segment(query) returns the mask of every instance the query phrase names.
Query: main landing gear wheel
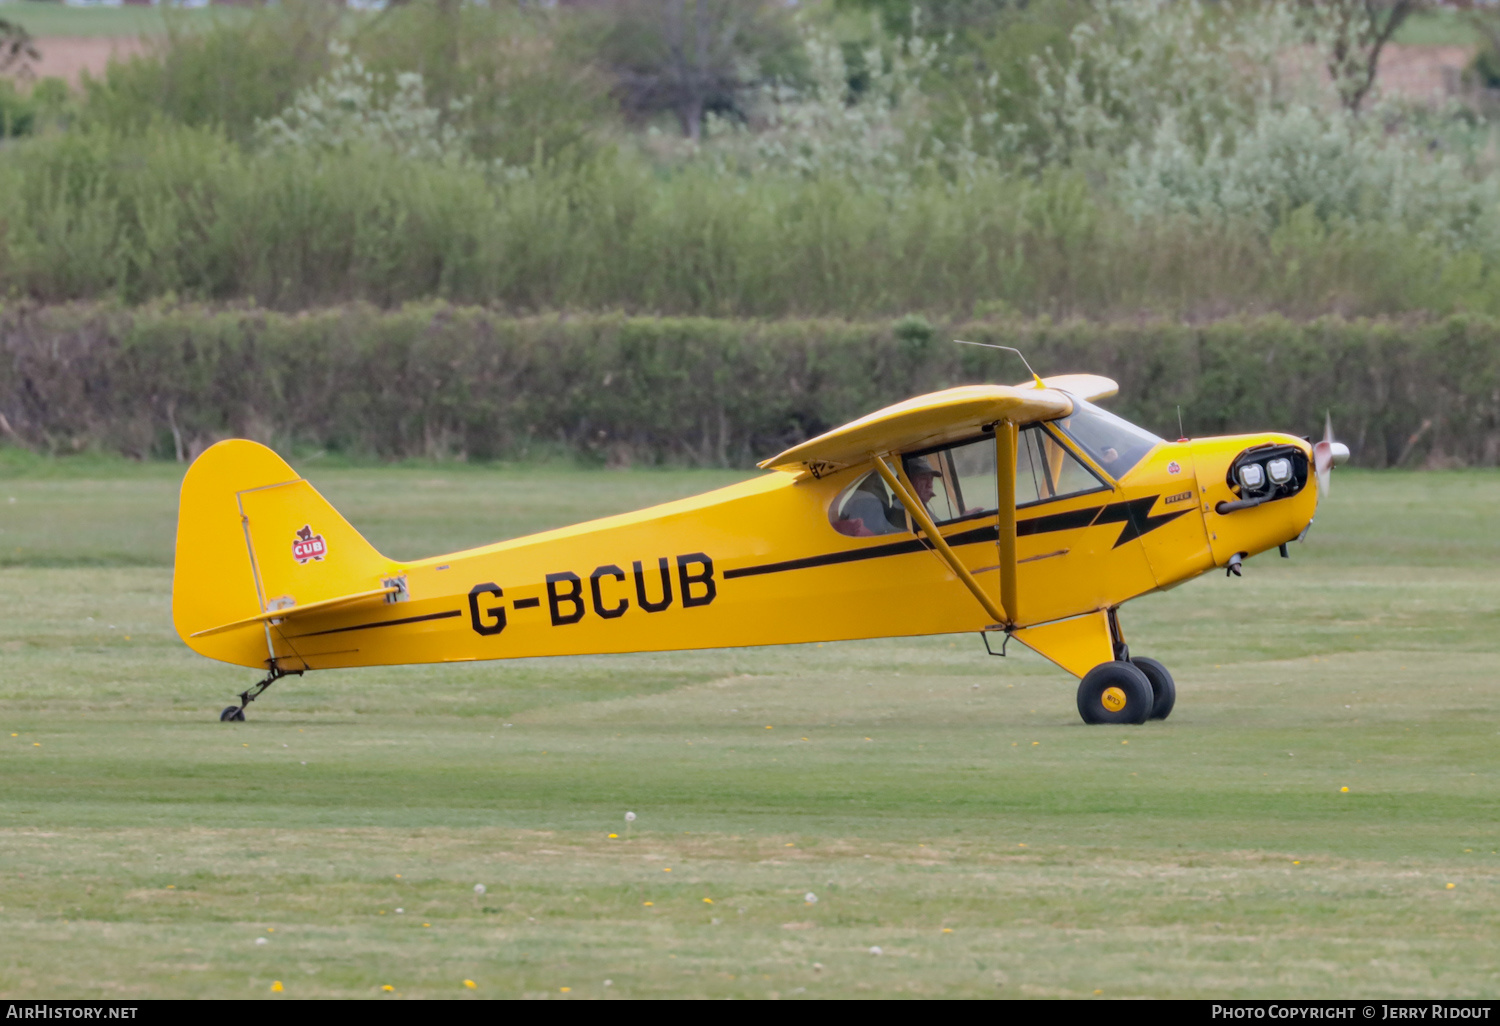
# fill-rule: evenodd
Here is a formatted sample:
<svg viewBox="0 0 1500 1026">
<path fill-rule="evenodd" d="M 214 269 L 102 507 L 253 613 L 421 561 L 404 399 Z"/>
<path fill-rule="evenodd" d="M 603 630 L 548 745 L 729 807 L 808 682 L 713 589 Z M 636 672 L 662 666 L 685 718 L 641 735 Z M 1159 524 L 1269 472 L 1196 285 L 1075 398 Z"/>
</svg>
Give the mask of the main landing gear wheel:
<svg viewBox="0 0 1500 1026">
<path fill-rule="evenodd" d="M 1115 723 L 1141 724 L 1151 717 L 1153 706 L 1153 690 L 1150 680 L 1142 670 L 1128 662 L 1114 661 L 1098 665 L 1085 675 L 1079 685 L 1077 701 L 1081 718 L 1088 724 Z"/>
<path fill-rule="evenodd" d="M 239 706 L 231 706 L 224 709 L 219 718 L 221 722 L 245 722 L 245 713 L 243 708 Z"/>
<path fill-rule="evenodd" d="M 1176 695 L 1175 682 L 1166 667 L 1158 661 L 1145 657 L 1132 657 L 1130 662 L 1145 674 L 1151 686 L 1153 694 L 1153 703 L 1151 719 L 1165 720 L 1170 714 L 1175 704 Z"/>
</svg>

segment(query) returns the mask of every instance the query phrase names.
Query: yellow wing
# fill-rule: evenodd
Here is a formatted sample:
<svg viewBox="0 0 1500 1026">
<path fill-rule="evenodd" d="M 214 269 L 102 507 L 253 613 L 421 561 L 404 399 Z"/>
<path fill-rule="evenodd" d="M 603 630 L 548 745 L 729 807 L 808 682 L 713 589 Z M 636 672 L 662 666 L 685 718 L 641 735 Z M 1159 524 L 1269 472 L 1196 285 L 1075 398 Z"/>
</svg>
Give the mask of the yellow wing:
<svg viewBox="0 0 1500 1026">
<path fill-rule="evenodd" d="M 973 436 L 984 426 L 1000 422 L 1023 423 L 1066 416 L 1072 412 L 1073 401 L 1055 388 L 1038 388 L 1034 384 L 1020 387 L 989 385 L 960 386 L 910 399 L 873 413 L 803 443 L 759 464 L 763 468 L 816 476 L 868 461 L 872 453 L 883 454 L 941 444 Z"/>
<path fill-rule="evenodd" d="M 1118 384 L 1113 380 L 1103 376 L 1088 374 L 1066 374 L 1052 376 L 1041 379 L 1043 384 L 1048 388 L 1066 392 L 1080 399 L 1091 402 L 1114 396 L 1118 393 Z M 1031 385 L 1016 386 L 1025 389 Z"/>
</svg>

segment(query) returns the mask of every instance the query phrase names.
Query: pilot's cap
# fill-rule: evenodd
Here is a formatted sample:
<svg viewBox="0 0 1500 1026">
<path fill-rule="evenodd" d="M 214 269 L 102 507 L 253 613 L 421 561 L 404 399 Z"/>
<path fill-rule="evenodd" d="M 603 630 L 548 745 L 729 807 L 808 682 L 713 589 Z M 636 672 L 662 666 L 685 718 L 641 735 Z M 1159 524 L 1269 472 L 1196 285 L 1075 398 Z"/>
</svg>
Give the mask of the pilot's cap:
<svg viewBox="0 0 1500 1026">
<path fill-rule="evenodd" d="M 938 471 L 931 463 L 927 456 L 912 459 L 907 462 L 906 469 L 909 477 L 914 480 L 919 477 L 935 477 L 940 476 Z"/>
</svg>

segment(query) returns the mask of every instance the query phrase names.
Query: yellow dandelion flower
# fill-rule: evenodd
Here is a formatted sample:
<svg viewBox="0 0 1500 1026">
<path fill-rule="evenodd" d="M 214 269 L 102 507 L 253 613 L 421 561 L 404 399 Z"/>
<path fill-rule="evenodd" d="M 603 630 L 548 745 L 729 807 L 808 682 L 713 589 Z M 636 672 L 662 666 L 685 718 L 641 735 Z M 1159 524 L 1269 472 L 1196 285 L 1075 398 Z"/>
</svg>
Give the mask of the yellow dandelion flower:
<svg viewBox="0 0 1500 1026">
<path fill-rule="evenodd" d="M 381 987 L 382 991 L 387 992 L 393 992 L 395 988 L 391 985 L 387 984 Z"/>
<path fill-rule="evenodd" d="M 425 922 L 421 925 L 425 928 L 429 928 L 430 927 L 430 923 Z"/>
<path fill-rule="evenodd" d="M 950 928 L 943 928 L 941 932 L 945 934 L 950 934 L 954 931 Z"/>
<path fill-rule="evenodd" d="M 713 904 L 713 899 L 706 897 L 701 900 L 705 903 L 709 904 Z"/>
<path fill-rule="evenodd" d="M 769 730 L 773 729 L 773 727 L 769 725 L 768 725 L 764 728 L 768 730 Z"/>
<path fill-rule="evenodd" d="M 569 993 L 572 989 L 569 987 L 560 987 L 559 990 L 562 993 Z"/>
<path fill-rule="evenodd" d="M 273 982 L 270 989 L 273 992 L 279 993 L 285 991 L 282 982 L 278 980 Z"/>
<path fill-rule="evenodd" d="M 673 870 L 669 867 L 665 867 L 664 866 L 663 871 L 669 873 Z"/>
<path fill-rule="evenodd" d="M 477 983 L 470 979 L 466 979 L 462 982 L 464 986 L 469 989 L 477 989 Z"/>
<path fill-rule="evenodd" d="M 795 846 L 794 843 L 789 842 L 785 844 L 785 846 L 790 848 Z"/>
<path fill-rule="evenodd" d="M 166 885 L 166 889 L 175 889 L 175 885 Z"/>
<path fill-rule="evenodd" d="M 618 838 L 618 834 L 612 833 L 608 835 L 609 840 L 610 839 L 616 839 Z"/>
<path fill-rule="evenodd" d="M 655 902 L 646 901 L 642 903 L 644 907 L 653 907 Z"/>
<path fill-rule="evenodd" d="M 1450 882 L 1446 884 L 1446 889 L 1454 889 L 1457 884 Z"/>
<path fill-rule="evenodd" d="M 1350 789 L 1346 785 L 1341 788 L 1341 793 L 1348 793 Z"/>
<path fill-rule="evenodd" d="M 34 748 L 35 747 L 41 747 L 43 746 L 39 743 L 33 743 Z"/>
</svg>

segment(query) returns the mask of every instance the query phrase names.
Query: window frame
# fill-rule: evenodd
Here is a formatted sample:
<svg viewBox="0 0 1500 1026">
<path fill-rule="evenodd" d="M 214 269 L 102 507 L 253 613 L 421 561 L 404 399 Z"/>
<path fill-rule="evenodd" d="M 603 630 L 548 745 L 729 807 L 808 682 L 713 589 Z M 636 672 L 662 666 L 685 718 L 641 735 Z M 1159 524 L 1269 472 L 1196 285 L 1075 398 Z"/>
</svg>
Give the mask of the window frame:
<svg viewBox="0 0 1500 1026">
<path fill-rule="evenodd" d="M 1082 453 L 1067 435 L 1048 421 L 1036 421 L 1018 426 L 1018 448 L 1021 433 L 1034 427 L 1038 429 L 1077 460 L 1080 466 L 1096 479 L 1097 487 L 1075 491 L 1063 496 L 1053 496 L 1016 504 L 1016 510 L 1029 508 L 1104 491 L 1114 491 L 1118 484 L 1100 469 L 1086 454 Z"/>
<path fill-rule="evenodd" d="M 1076 460 L 1081 467 L 1095 479 L 1096 486 L 1060 496 L 1053 496 L 1015 504 L 1018 511 L 1100 492 L 1117 490 L 1118 483 L 1099 467 L 1068 435 L 1047 421 L 1035 421 L 1017 425 L 1018 444 L 1025 430 L 1036 428 Z M 916 450 L 896 453 L 898 460 L 898 477 L 908 489 L 914 488 L 906 470 L 907 460 L 923 457 L 983 441 L 995 442 L 995 430 L 990 428 L 972 436 Z M 998 510 L 989 510 L 940 521 L 934 518 L 935 525 L 941 527 L 994 517 Z M 862 474 L 836 493 L 836 498 L 843 496 L 863 481 L 867 474 Z M 911 513 L 903 508 L 907 533 L 912 533 L 915 528 Z M 995 473 L 998 479 L 998 459 Z M 952 491 L 948 502 L 952 505 Z M 945 478 L 944 487 L 949 487 Z"/>
</svg>

